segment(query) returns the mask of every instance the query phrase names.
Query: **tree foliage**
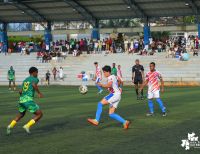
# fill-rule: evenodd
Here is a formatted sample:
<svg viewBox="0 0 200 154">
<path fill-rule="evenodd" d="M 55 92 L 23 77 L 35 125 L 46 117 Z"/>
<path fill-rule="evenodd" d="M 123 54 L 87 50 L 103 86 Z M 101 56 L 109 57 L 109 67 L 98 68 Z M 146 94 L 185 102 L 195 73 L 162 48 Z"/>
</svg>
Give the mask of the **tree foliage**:
<svg viewBox="0 0 200 154">
<path fill-rule="evenodd" d="M 103 28 L 110 28 L 108 27 L 116 28 L 120 27 L 124 28 L 133 27 L 141 27 L 141 23 L 140 19 L 115 19 L 111 20 L 104 20 L 100 21 L 100 27 Z"/>
<path fill-rule="evenodd" d="M 166 31 L 162 31 L 164 32 L 151 32 L 151 37 L 155 40 L 161 40 L 159 41 L 165 40 L 169 38 L 170 32 Z"/>
</svg>

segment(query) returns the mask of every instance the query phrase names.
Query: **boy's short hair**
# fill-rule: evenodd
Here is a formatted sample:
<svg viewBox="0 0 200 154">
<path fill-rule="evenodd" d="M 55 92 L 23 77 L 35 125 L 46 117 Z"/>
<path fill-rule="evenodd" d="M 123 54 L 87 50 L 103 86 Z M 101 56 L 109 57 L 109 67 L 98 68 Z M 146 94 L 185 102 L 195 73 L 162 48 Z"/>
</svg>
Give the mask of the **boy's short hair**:
<svg viewBox="0 0 200 154">
<path fill-rule="evenodd" d="M 101 69 L 105 72 L 110 72 L 111 74 L 111 67 L 107 65 L 105 66 Z"/>
<path fill-rule="evenodd" d="M 97 63 L 99 62 L 94 62 L 95 65 L 99 64 Z"/>
<path fill-rule="evenodd" d="M 31 74 L 35 72 L 38 72 L 38 69 L 35 67 L 31 67 L 29 70 L 30 75 Z"/>
<path fill-rule="evenodd" d="M 156 65 L 155 62 L 151 62 L 150 64 L 151 66 L 151 64 L 155 66 Z"/>
</svg>

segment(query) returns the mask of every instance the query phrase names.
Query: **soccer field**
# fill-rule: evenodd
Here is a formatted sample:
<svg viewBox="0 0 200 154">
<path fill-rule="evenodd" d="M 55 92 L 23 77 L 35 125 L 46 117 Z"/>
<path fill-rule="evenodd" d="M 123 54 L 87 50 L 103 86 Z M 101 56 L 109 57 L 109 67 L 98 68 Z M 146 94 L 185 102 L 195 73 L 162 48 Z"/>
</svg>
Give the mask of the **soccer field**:
<svg viewBox="0 0 200 154">
<path fill-rule="evenodd" d="M 196 153 L 200 153 L 200 149 L 191 149 L 189 152 L 181 147 L 181 139 L 187 139 L 187 134 L 194 132 L 200 137 L 200 87 L 196 87 L 188 88 L 184 87 L 180 88 L 166 88 L 166 92 L 162 94 L 162 98 L 167 108 L 168 116 L 163 118 L 156 102 L 155 107 L 156 115 L 153 117 L 146 117 L 145 115 L 148 110 L 147 105 L 147 100 L 141 101 L 137 101 L 133 87 L 124 87 L 122 99 L 117 112 L 124 117 L 132 121 L 132 123 L 129 130 L 125 131 L 119 123 L 109 118 L 108 113 L 108 106 L 104 107 L 104 111 L 102 115 L 101 124 L 97 127 L 87 124 L 87 118 L 95 116 L 96 108 L 98 102 L 107 92 L 102 95 L 96 95 L 97 89 L 94 87 L 89 87 L 89 91 L 87 95 L 81 95 L 78 91 L 78 87 L 58 86 L 52 86 L 48 87 L 40 87 L 45 97 L 41 99 L 36 98 L 35 100 L 40 106 L 43 111 L 44 115 L 40 122 L 33 126 L 31 135 L 27 135 L 21 127 L 33 116 L 29 112 L 22 121 L 17 124 L 10 136 L 6 136 L 6 127 L 17 113 L 17 108 L 18 92 L 9 92 L 6 87 L 0 87 L 0 94 L 1 98 L 0 105 L 0 154 L 75 154 L 100 153 L 104 154 L 108 153 L 131 154 L 173 154 Z"/>
</svg>

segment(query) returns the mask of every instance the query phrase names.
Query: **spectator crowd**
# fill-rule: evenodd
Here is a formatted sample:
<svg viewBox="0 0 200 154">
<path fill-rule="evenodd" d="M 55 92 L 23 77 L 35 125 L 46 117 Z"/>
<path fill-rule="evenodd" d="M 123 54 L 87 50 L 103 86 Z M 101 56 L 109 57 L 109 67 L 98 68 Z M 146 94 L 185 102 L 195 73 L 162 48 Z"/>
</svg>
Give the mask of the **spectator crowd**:
<svg viewBox="0 0 200 154">
<path fill-rule="evenodd" d="M 49 62 L 53 60 L 60 62 L 67 57 L 67 54 L 71 54 L 75 57 L 80 55 L 84 53 L 89 54 L 103 54 L 101 53 L 107 54 L 118 53 L 122 52 L 130 54 L 136 53 L 136 54 L 144 56 L 147 55 L 153 55 L 157 52 L 166 52 L 166 57 L 180 58 L 181 59 L 185 53 L 192 52 L 194 56 L 198 56 L 199 45 L 199 41 L 198 37 L 190 36 L 188 38 L 182 37 L 175 37 L 168 39 L 164 39 L 160 40 L 156 39 L 150 39 L 149 45 L 144 44 L 143 38 L 135 39 L 137 38 L 130 39 L 126 39 L 118 40 L 110 38 L 106 38 L 101 40 L 95 40 L 83 38 L 84 39 L 80 39 L 58 40 L 51 43 L 50 47 L 47 47 L 44 42 L 34 43 L 36 42 L 19 42 L 17 43 L 13 42 L 11 47 L 8 48 L 8 54 L 10 54 L 14 51 L 19 53 L 22 55 L 28 55 L 32 52 L 37 52 L 37 59 L 41 62 L 45 63 Z M 0 42 L 0 52 L 3 52 L 5 50 L 5 46 Z"/>
</svg>

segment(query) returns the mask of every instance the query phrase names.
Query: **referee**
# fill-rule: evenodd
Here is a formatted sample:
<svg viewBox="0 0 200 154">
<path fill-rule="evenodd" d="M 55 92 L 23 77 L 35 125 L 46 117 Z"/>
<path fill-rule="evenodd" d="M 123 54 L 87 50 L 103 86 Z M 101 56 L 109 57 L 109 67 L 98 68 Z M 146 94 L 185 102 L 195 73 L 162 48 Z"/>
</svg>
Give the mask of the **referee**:
<svg viewBox="0 0 200 154">
<path fill-rule="evenodd" d="M 139 89 L 142 84 L 143 84 L 144 74 L 144 68 L 141 64 L 140 66 L 140 62 L 139 59 L 136 59 L 135 62 L 135 64 L 132 68 L 132 80 L 135 86 L 136 96 L 137 94 L 137 100 L 144 99 L 143 94 L 143 89 L 141 92 L 141 96 L 139 93 Z"/>
</svg>

